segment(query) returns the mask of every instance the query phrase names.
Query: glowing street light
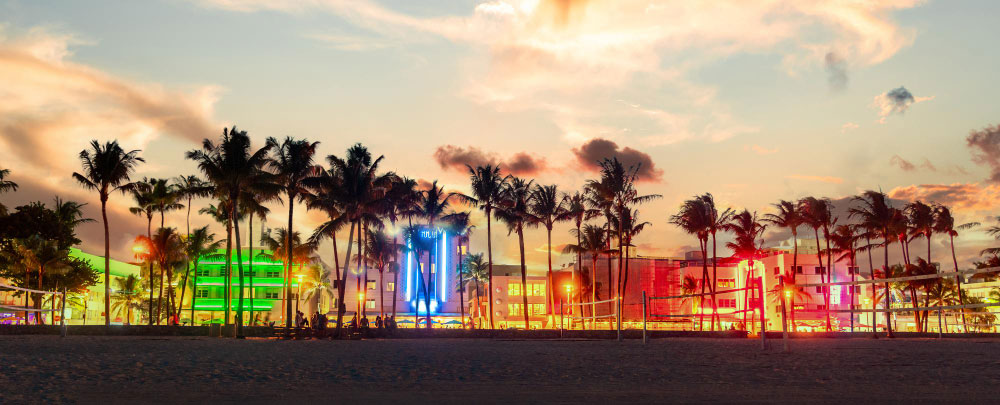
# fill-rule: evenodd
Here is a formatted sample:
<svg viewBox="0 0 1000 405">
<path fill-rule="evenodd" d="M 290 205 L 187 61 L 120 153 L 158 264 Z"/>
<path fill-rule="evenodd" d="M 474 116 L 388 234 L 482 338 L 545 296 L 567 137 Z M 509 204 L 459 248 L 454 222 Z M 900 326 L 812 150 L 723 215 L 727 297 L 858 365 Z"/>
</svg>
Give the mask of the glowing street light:
<svg viewBox="0 0 1000 405">
<path fill-rule="evenodd" d="M 299 312 L 299 307 L 301 299 L 301 291 L 303 275 L 299 273 L 296 277 L 298 281 L 297 291 L 296 308 L 296 312 Z"/>
</svg>

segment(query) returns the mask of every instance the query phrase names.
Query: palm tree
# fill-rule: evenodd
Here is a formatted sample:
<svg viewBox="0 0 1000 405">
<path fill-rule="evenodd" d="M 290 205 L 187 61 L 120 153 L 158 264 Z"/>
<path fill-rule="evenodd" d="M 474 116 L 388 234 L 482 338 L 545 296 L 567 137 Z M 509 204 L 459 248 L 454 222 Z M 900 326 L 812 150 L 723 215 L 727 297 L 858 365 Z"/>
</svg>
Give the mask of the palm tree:
<svg viewBox="0 0 1000 405">
<path fill-rule="evenodd" d="M 129 208 L 130 213 L 139 216 L 144 216 L 147 220 L 147 238 L 152 238 L 151 225 L 155 208 L 154 201 L 150 191 L 152 187 L 150 179 L 144 177 L 142 180 L 134 183 L 135 185 L 129 192 L 133 199 L 134 206 Z M 149 313 L 153 314 L 152 284 L 154 277 L 154 269 L 152 263 L 148 261 L 144 263 L 148 270 L 147 281 L 150 285 Z M 152 315 L 148 319 L 149 325 L 152 325 L 154 321 Z"/>
<path fill-rule="evenodd" d="M 533 181 L 529 181 L 516 177 L 512 177 L 503 194 L 500 209 L 495 212 L 496 216 L 508 226 L 508 234 L 516 232 L 518 236 L 520 256 L 521 276 L 521 292 L 523 304 L 523 316 L 526 330 L 530 330 L 529 315 L 529 308 L 527 300 L 525 251 L 523 234 L 526 226 L 533 226 L 537 223 L 529 212 L 529 206 Z"/>
<path fill-rule="evenodd" d="M 271 196 L 260 194 L 244 193 L 242 198 L 243 200 L 241 204 L 244 214 L 247 218 L 248 226 L 249 258 L 248 262 L 249 284 L 249 297 L 250 319 L 254 319 L 254 280 L 255 274 L 253 268 L 253 263 L 256 256 L 254 249 L 254 245 L 253 220 L 255 216 L 259 218 L 263 224 L 271 210 L 262 204 L 266 200 L 281 200 L 276 196 Z"/>
<path fill-rule="evenodd" d="M 727 248 L 733 251 L 735 256 L 748 261 L 750 270 L 746 275 L 745 286 L 750 287 L 757 283 L 754 273 L 754 262 L 760 252 L 763 234 L 767 226 L 758 219 L 756 212 L 752 213 L 745 209 L 743 211 L 732 216 L 729 222 L 722 225 L 721 229 L 734 234 L 734 241 L 726 243 Z M 744 323 L 749 330 L 753 328 L 747 323 L 746 315 L 751 310 L 749 306 L 751 293 L 747 292 L 744 296 L 745 300 L 744 307 L 747 311 L 744 315 Z M 758 305 L 763 305 L 763 297 L 759 297 Z M 765 315 L 762 306 L 761 309 L 761 316 Z M 754 296 L 759 289 L 754 288 Z"/>
<path fill-rule="evenodd" d="M 454 193 L 445 193 L 442 187 L 438 186 L 438 182 L 434 181 L 428 189 L 422 191 L 415 214 L 418 217 L 424 219 L 430 229 L 435 230 L 438 222 L 443 221 L 449 223 L 459 220 L 459 222 L 465 213 L 455 213 L 445 214 L 450 208 L 450 199 L 457 195 Z M 432 274 L 429 270 L 427 273 L 428 281 L 428 288 L 425 288 L 425 294 L 429 304 L 429 293 L 437 287 L 430 284 L 433 280 Z M 427 250 L 428 256 L 428 269 L 432 268 L 430 264 L 436 260 L 434 253 L 439 251 L 436 249 Z M 426 327 L 431 328 L 432 322 L 428 321 Z M 447 252 L 442 252 L 438 254 L 447 254 Z"/>
<path fill-rule="evenodd" d="M 593 218 L 601 213 L 587 206 L 586 201 L 586 196 L 582 193 L 578 191 L 571 195 L 567 194 L 563 194 L 563 204 L 566 214 L 573 222 L 575 226 L 575 234 L 577 237 L 577 246 L 581 245 L 581 229 L 584 222 Z M 583 276 L 582 261 L 582 252 L 576 252 L 576 269 L 573 274 L 579 273 Z M 582 291 L 582 286 L 578 287 L 573 279 L 574 288 L 578 291 Z"/>
<path fill-rule="evenodd" d="M 856 232 L 856 226 L 846 225 L 841 224 L 835 227 L 830 237 L 833 244 L 834 251 L 837 255 L 836 263 L 846 261 L 850 264 L 848 268 L 851 276 L 850 282 L 854 282 L 856 278 L 856 251 L 855 246 L 859 238 Z M 851 299 L 850 308 L 853 312 L 856 302 L 855 285 L 849 286 Z M 852 311 L 851 316 L 850 326 L 852 333 L 854 330 L 854 314 Z"/>
<path fill-rule="evenodd" d="M 278 186 L 273 175 L 263 170 L 269 162 L 268 153 L 274 145 L 270 142 L 260 149 L 252 150 L 250 138 L 245 131 L 240 131 L 234 126 L 229 130 L 224 129 L 223 134 L 218 144 L 208 139 L 203 140 L 202 149 L 189 151 L 186 157 L 197 162 L 199 169 L 215 187 L 214 194 L 228 201 L 229 219 L 233 224 L 236 243 L 237 268 L 239 276 L 240 292 L 237 308 L 237 336 L 242 337 L 243 314 L 244 280 L 239 224 L 241 197 L 246 192 L 252 193 L 275 194 Z M 229 322 L 230 303 L 227 298 L 225 305 L 227 325 Z M 231 260 L 231 244 L 227 242 L 227 262 Z M 232 273 L 229 268 L 226 273 Z"/>
<path fill-rule="evenodd" d="M 708 286 L 712 301 L 715 302 L 715 284 L 711 283 L 707 268 L 707 250 L 709 231 L 709 225 L 712 221 L 709 209 L 706 205 L 706 201 L 697 195 L 691 199 L 684 201 L 679 212 L 669 218 L 669 222 L 677 226 L 689 234 L 695 235 L 699 242 L 702 265 L 701 294 L 699 308 L 699 329 L 703 329 L 705 287 Z M 711 321 L 713 331 L 716 323 L 716 316 L 714 312 Z"/>
<path fill-rule="evenodd" d="M 339 290 L 344 289 L 344 281 L 346 274 L 342 275 L 336 235 L 350 219 L 343 210 L 340 191 L 343 183 L 342 174 L 333 169 L 323 171 L 310 181 L 311 193 L 306 195 L 307 208 L 321 211 L 326 214 L 327 220 L 316 227 L 309 239 L 309 243 L 317 245 L 325 238 L 329 238 L 332 244 L 335 281 L 332 288 Z M 334 304 L 339 308 L 344 305 L 335 299 Z"/>
<path fill-rule="evenodd" d="M 948 234 L 955 272 L 959 271 L 955 250 L 954 241 L 955 237 L 959 235 L 959 231 L 973 228 L 981 225 L 977 222 L 972 222 L 959 225 L 955 225 L 955 220 L 949 208 L 943 205 L 937 205 L 935 208 L 935 221 L 934 230 L 939 233 Z M 959 305 L 964 305 L 964 295 L 961 286 L 963 280 L 961 275 L 956 275 L 955 284 Z M 967 324 L 963 311 L 963 325 Z"/>
<path fill-rule="evenodd" d="M 107 142 L 102 146 L 96 139 L 90 143 L 91 149 L 81 151 L 79 155 L 83 169 L 83 174 L 74 171 L 73 176 L 84 188 L 97 191 L 101 202 L 102 220 L 104 226 L 105 258 L 104 278 L 105 294 L 105 314 L 111 314 L 110 301 L 110 231 L 107 219 L 106 205 L 111 193 L 116 191 L 124 193 L 129 191 L 134 186 L 129 180 L 139 163 L 144 162 L 142 158 L 138 156 L 139 150 L 124 151 L 116 141 Z M 105 325 L 110 327 L 110 318 L 105 316 Z"/>
<path fill-rule="evenodd" d="M 208 225 L 200 228 L 196 228 L 193 233 L 189 234 L 185 244 L 186 257 L 191 261 L 194 269 L 197 269 L 201 258 L 214 254 L 221 248 L 223 240 L 215 240 L 215 234 L 209 232 Z M 197 294 L 194 290 L 190 310 L 190 315 L 192 326 L 195 321 L 194 312 Z M 190 271 L 189 267 L 185 276 L 185 280 L 182 284 L 182 290 L 180 300 L 183 303 L 185 292 Z M 194 278 L 194 285 L 193 289 L 196 289 L 197 283 L 197 271 Z"/>
<path fill-rule="evenodd" d="M 207 197 L 211 195 L 213 190 L 212 186 L 195 175 L 182 176 L 174 178 L 175 192 L 178 200 L 186 198 L 187 202 L 185 205 L 187 209 L 185 224 L 185 238 L 191 238 L 190 218 L 193 201 L 195 197 L 202 198 Z M 184 279 L 187 280 L 191 264 L 189 259 L 185 266 L 186 269 Z M 182 292 L 180 301 L 183 306 L 184 289 L 186 289 L 186 281 L 182 288 Z M 192 325 L 194 320 L 192 316 Z"/>
<path fill-rule="evenodd" d="M 398 248 L 389 236 L 381 229 L 367 231 L 363 253 L 365 262 L 370 266 L 374 267 L 378 271 L 379 275 L 380 309 L 380 316 L 385 318 L 384 303 L 384 272 L 396 256 Z"/>
<path fill-rule="evenodd" d="M 225 250 L 226 254 L 221 258 L 224 262 L 223 276 L 223 302 L 230 305 L 224 304 L 224 310 L 227 323 L 229 318 L 229 311 L 231 304 L 231 293 L 232 289 L 231 276 L 231 258 L 233 235 L 233 222 L 230 218 L 230 201 L 225 197 L 221 197 L 217 205 L 211 204 L 200 209 L 198 213 L 207 215 L 217 222 L 224 226 L 226 230 L 226 236 L 223 240 L 226 244 Z"/>
<path fill-rule="evenodd" d="M 872 236 L 882 238 L 882 245 L 884 253 L 884 261 L 883 272 L 889 272 L 888 255 L 889 245 L 894 237 L 891 228 L 901 215 L 899 211 L 892 207 L 887 196 L 880 191 L 867 190 L 862 195 L 854 197 L 854 201 L 860 205 L 851 207 L 849 211 L 849 217 L 858 219 L 858 225 L 864 229 Z M 892 337 L 892 330 L 889 312 L 885 312 L 886 330 L 888 336 Z M 885 308 L 890 309 L 889 294 L 885 294 Z M 873 308 L 877 299 L 875 295 L 875 284 L 873 284 Z M 889 285 L 885 282 L 884 289 L 888 289 Z M 873 271 L 872 278 L 876 278 L 876 272 Z M 873 331 L 875 321 L 873 313 Z"/>
<path fill-rule="evenodd" d="M 793 285 L 797 284 L 797 253 L 798 249 L 797 236 L 798 227 L 803 224 L 803 219 L 796 203 L 785 200 L 781 200 L 773 205 L 777 209 L 777 213 L 763 215 L 763 221 L 780 228 L 785 228 L 789 229 L 793 237 L 793 259 L 792 268 L 790 272 L 790 283 Z M 795 298 L 793 294 L 790 301 L 790 319 L 793 326 L 793 332 L 795 329 Z"/>
<path fill-rule="evenodd" d="M 626 210 L 624 213 L 624 218 L 614 222 L 621 225 L 614 226 L 616 232 L 620 232 L 624 237 L 625 257 L 625 266 L 624 277 L 620 280 L 622 296 L 625 296 L 627 289 L 627 284 L 629 276 L 629 267 L 630 248 L 633 247 L 632 240 L 648 226 L 652 226 L 651 222 L 639 220 L 639 210 Z M 625 227 L 622 230 L 618 230 L 618 226 Z"/>
<path fill-rule="evenodd" d="M 488 263 L 484 261 L 484 257 L 482 253 L 476 254 L 468 254 L 460 267 L 461 274 L 459 280 L 459 289 L 464 290 L 466 285 L 470 282 L 474 283 L 476 292 L 475 299 L 477 310 L 477 318 L 481 318 L 481 292 L 480 283 L 484 283 L 488 282 Z M 470 317 L 474 316 L 470 305 Z M 470 296 L 470 302 L 473 300 Z"/>
<path fill-rule="evenodd" d="M 149 188 L 148 190 L 151 203 L 161 216 L 161 228 L 165 227 L 165 212 L 183 209 L 184 205 L 177 202 L 183 197 L 178 193 L 176 185 L 169 183 L 169 179 L 164 179 L 154 178 L 148 180 Z"/>
<path fill-rule="evenodd" d="M 911 239 L 922 235 L 926 240 L 927 244 L 927 261 L 931 262 L 931 238 L 934 231 L 935 219 L 935 209 L 932 207 L 920 201 L 915 201 L 906 205 L 904 209 L 910 225 L 910 235 Z"/>
<path fill-rule="evenodd" d="M 459 285 L 461 321 L 464 329 L 466 324 L 465 319 L 465 287 L 461 282 L 464 272 L 463 268 L 466 264 L 464 255 L 468 248 L 471 233 L 475 226 L 470 223 L 470 212 L 462 212 L 449 215 L 449 227 L 450 231 L 457 236 L 456 251 L 458 257 L 456 269 L 458 274 Z"/>
<path fill-rule="evenodd" d="M 261 253 L 262 256 L 266 256 L 273 260 L 293 265 L 298 266 L 299 270 L 311 263 L 318 248 L 315 244 L 310 241 L 303 243 L 300 234 L 296 232 L 289 233 L 285 228 L 278 228 L 265 230 L 261 238 L 261 242 L 264 247 L 273 253 L 267 254 Z M 287 314 L 287 308 L 292 306 L 292 301 L 289 299 L 283 299 L 283 305 L 287 305 L 284 312 Z M 290 284 L 291 277 L 289 273 L 288 279 Z M 286 293 L 291 294 L 287 290 Z"/>
<path fill-rule="evenodd" d="M 959 296 L 952 281 L 944 278 L 940 283 L 936 283 L 928 290 L 927 295 L 929 305 L 938 307 L 945 306 L 949 306 L 957 304 L 961 305 L 959 300 Z M 948 319 L 945 315 L 943 326 L 939 325 L 939 328 L 943 331 L 948 329 Z"/>
<path fill-rule="evenodd" d="M 467 202 L 474 205 L 484 212 L 487 223 L 487 251 L 489 271 L 488 292 L 489 306 L 489 317 L 490 329 L 495 329 L 493 302 L 493 282 L 492 238 L 491 221 L 503 198 L 504 191 L 511 176 L 501 176 L 499 165 L 494 166 L 490 165 L 474 167 L 467 165 L 470 173 L 471 194 L 459 196 Z"/>
<path fill-rule="evenodd" d="M 429 255 L 435 244 L 431 239 L 422 237 L 422 230 L 420 226 L 408 225 L 403 228 L 402 232 L 405 243 L 403 250 L 408 254 L 412 254 L 417 266 L 417 276 L 419 280 L 417 283 L 417 289 L 415 298 L 417 303 L 414 310 L 415 321 L 415 327 L 419 325 L 420 319 L 419 315 L 420 311 L 421 302 L 419 298 L 422 290 L 424 295 L 424 300 L 423 302 L 427 319 L 427 328 L 431 327 L 429 287 L 425 282 L 425 272 L 430 274 L 430 260 L 428 260 L 426 269 L 422 266 L 421 261 L 422 253 L 426 252 Z"/>
<path fill-rule="evenodd" d="M 831 208 L 832 204 L 829 199 L 821 199 L 813 197 L 805 197 L 799 201 L 799 209 L 805 223 L 814 229 L 814 235 L 816 239 L 817 251 L 817 257 L 820 268 L 824 270 L 820 273 L 821 283 L 827 283 L 831 278 L 832 272 L 832 254 L 830 248 L 830 229 L 837 220 L 833 218 Z M 823 292 L 827 331 L 832 331 L 832 325 L 829 309 L 830 303 L 830 288 L 824 285 Z M 827 261 L 824 267 L 822 256 L 823 249 L 820 245 L 819 231 L 822 230 L 826 243 Z"/>
<path fill-rule="evenodd" d="M 6 179 L 10 174 L 10 169 L 0 169 L 0 193 L 4 193 L 17 190 L 18 184 L 14 182 Z M 0 216 L 6 215 L 8 209 L 0 202 Z"/>
<path fill-rule="evenodd" d="M 121 278 L 115 279 L 116 289 L 114 296 L 114 301 L 113 310 L 117 313 L 125 312 L 125 324 L 131 324 L 133 307 L 139 306 L 143 298 L 143 292 L 140 284 L 140 280 L 134 275 L 129 275 L 125 278 Z"/>
<path fill-rule="evenodd" d="M 348 276 L 355 228 L 359 229 L 359 244 L 362 222 L 373 222 L 378 219 L 373 213 L 373 209 L 381 205 L 385 197 L 385 191 L 389 189 L 395 177 L 394 173 L 379 174 L 379 164 L 384 159 L 383 155 L 373 160 L 371 153 L 362 144 L 356 144 L 348 149 L 346 159 L 331 155 L 327 158 L 331 167 L 330 171 L 336 174 L 338 186 L 329 191 L 333 194 L 327 198 L 334 202 L 339 215 L 335 222 L 350 221 L 351 225 L 344 267 L 344 282 Z M 339 286 L 337 333 L 338 337 L 342 329 L 343 314 L 346 309 L 343 303 L 347 284 L 342 282 Z"/>
<path fill-rule="evenodd" d="M 304 300 L 312 300 L 315 304 L 315 308 L 319 311 L 320 302 L 322 298 L 332 299 L 334 295 L 334 287 L 330 280 L 331 273 L 329 269 L 322 265 L 317 264 L 306 267 L 306 276 L 303 281 L 304 285 L 302 292 Z"/>
<path fill-rule="evenodd" d="M 552 269 L 552 229 L 556 222 L 565 221 L 571 219 L 570 213 L 566 209 L 563 198 L 561 199 L 556 185 L 550 185 L 546 186 L 536 185 L 529 196 L 528 207 L 528 212 L 532 220 L 545 227 L 547 239 L 548 282 L 549 286 L 548 297 L 548 303 L 551 325 L 555 325 L 555 290 Z"/>
<path fill-rule="evenodd" d="M 590 224 L 586 224 L 581 231 L 572 230 L 579 241 L 576 245 L 568 244 L 564 249 L 564 253 L 589 254 L 591 259 L 591 274 L 590 278 L 591 284 L 590 288 L 591 294 L 591 316 L 596 315 L 597 288 L 596 277 L 596 271 L 597 261 L 601 253 L 611 254 L 611 252 L 607 247 L 608 234 L 604 228 L 600 226 Z M 592 327 L 596 327 L 596 319 L 594 319 Z"/>
<path fill-rule="evenodd" d="M 161 228 L 150 238 L 141 235 L 136 238 L 136 242 L 149 247 L 149 251 L 145 255 L 144 260 L 154 262 L 160 268 L 160 289 L 157 300 L 155 316 L 157 325 L 162 318 L 161 312 L 163 308 L 163 285 L 167 280 L 168 310 L 168 318 L 173 317 L 174 301 L 173 287 L 169 281 L 173 279 L 173 270 L 183 264 L 187 259 L 187 252 L 183 241 L 173 228 Z"/>
<path fill-rule="evenodd" d="M 288 201 L 287 236 L 294 235 L 293 222 L 295 201 L 304 202 L 311 191 L 307 186 L 311 179 L 317 177 L 323 169 L 313 163 L 318 142 L 310 142 L 305 139 L 297 140 L 291 137 L 287 137 L 279 143 L 277 139 L 272 137 L 267 139 L 267 144 L 274 150 L 269 165 L 277 175 L 277 179 L 286 195 Z M 287 302 L 285 323 L 286 327 L 290 327 L 292 318 L 291 309 L 291 263 L 287 263 L 287 269 L 285 273 L 286 295 Z M 286 248 L 291 249 L 293 245 L 289 242 L 285 242 Z M 292 254 L 290 250 L 286 254 L 289 258 Z"/>
</svg>

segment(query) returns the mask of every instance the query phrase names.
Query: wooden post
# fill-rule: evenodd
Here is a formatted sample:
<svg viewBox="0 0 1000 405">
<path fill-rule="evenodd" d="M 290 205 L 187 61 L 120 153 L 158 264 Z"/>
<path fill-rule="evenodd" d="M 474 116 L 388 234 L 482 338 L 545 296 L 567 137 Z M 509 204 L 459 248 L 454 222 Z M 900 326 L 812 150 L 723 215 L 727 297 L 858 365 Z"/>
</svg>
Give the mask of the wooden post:
<svg viewBox="0 0 1000 405">
<path fill-rule="evenodd" d="M 564 332 L 565 314 L 563 305 L 564 301 L 563 299 L 560 299 L 559 304 L 560 302 L 560 338 L 563 338 Z"/>
<path fill-rule="evenodd" d="M 644 289 L 642 292 L 642 298 L 643 302 L 642 303 L 643 325 L 643 344 L 648 343 L 647 330 L 647 299 L 646 292 Z"/>
<path fill-rule="evenodd" d="M 623 301 L 620 297 L 616 297 L 616 306 L 617 332 L 617 341 L 623 341 L 621 330 L 622 314 L 622 309 Z"/>
<path fill-rule="evenodd" d="M 943 338 L 942 316 L 942 311 L 940 305 L 938 307 L 938 313 L 939 333 L 939 339 Z"/>
<path fill-rule="evenodd" d="M 767 350 L 766 333 L 765 306 L 764 292 L 763 285 L 763 273 L 758 281 L 758 307 L 760 311 L 760 324 L 761 332 L 760 330 L 761 337 L 762 349 Z"/>
<path fill-rule="evenodd" d="M 60 321 L 61 327 L 61 337 L 66 337 L 67 333 L 67 327 L 65 319 L 65 314 L 66 296 L 67 290 L 64 286 L 62 294 L 61 309 L 60 308 L 61 313 L 61 317 Z"/>
</svg>

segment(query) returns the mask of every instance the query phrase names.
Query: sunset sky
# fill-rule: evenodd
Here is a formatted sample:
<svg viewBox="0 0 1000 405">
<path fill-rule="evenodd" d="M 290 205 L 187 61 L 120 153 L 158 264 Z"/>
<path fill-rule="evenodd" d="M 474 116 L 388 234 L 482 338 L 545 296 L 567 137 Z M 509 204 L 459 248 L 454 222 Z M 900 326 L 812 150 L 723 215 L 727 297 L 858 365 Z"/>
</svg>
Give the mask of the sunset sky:
<svg viewBox="0 0 1000 405">
<path fill-rule="evenodd" d="M 596 175 L 594 161 L 611 156 L 642 165 L 641 193 L 661 193 L 665 198 L 640 207 L 641 218 L 653 224 L 636 241 L 640 255 L 677 255 L 697 243 L 666 222 L 683 199 L 711 191 L 721 206 L 770 212 L 770 203 L 812 195 L 840 200 L 867 189 L 882 189 L 901 201 L 915 198 L 952 205 L 962 221 L 994 222 L 1000 205 L 1000 132 L 996 94 L 1000 94 L 997 14 L 1000 9 L 995 1 L 841 0 L 682 1 L 660 0 L 438 0 L 260 0 L 58 1 L 0 0 L 0 167 L 9 168 L 22 189 L 0 197 L 9 208 L 33 200 L 51 201 L 54 195 L 89 203 L 88 214 L 99 219 L 97 196 L 76 185 L 69 175 L 80 167 L 76 156 L 91 139 L 118 140 L 128 148 L 141 149 L 146 162 L 136 176 L 169 177 L 198 172 L 182 155 L 235 123 L 261 145 L 266 137 L 294 136 L 320 142 L 320 155 L 341 154 L 356 141 L 385 156 L 385 169 L 426 181 L 438 180 L 453 191 L 467 192 L 466 163 L 496 162 L 518 175 L 571 192 Z M 115 194 L 110 204 L 113 257 L 126 260 L 134 235 L 145 232 L 145 219 L 129 215 L 130 198 Z M 963 263 L 994 242 L 980 230 L 961 236 L 959 251 Z M 516 241 L 495 227 L 496 262 L 514 264 L 517 259 Z M 544 264 L 544 229 L 528 231 L 529 265 L 537 272 Z M 80 228 L 85 250 L 99 253 L 103 243 L 100 223 Z M 297 226 L 308 234 L 323 216 L 300 207 Z M 475 230 L 472 251 L 485 251 L 485 225 Z M 284 208 L 274 206 L 267 225 L 278 226 L 286 221 Z M 566 223 L 555 230 L 554 245 L 570 241 Z M 183 211 L 169 214 L 167 225 L 183 227 Z M 947 251 L 946 239 L 934 239 L 938 258 Z M 209 224 L 209 219 L 196 215 L 193 224 Z"/>
</svg>

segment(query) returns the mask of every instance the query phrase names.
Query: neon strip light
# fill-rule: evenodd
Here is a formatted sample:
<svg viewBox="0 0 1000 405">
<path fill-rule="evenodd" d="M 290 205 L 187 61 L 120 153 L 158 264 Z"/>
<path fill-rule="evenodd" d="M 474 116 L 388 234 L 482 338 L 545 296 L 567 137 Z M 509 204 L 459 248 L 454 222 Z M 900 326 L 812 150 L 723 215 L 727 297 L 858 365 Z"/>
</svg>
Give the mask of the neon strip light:
<svg viewBox="0 0 1000 405">
<path fill-rule="evenodd" d="M 268 262 L 254 262 L 253 264 L 257 266 L 279 266 L 284 267 L 284 264 L 280 263 Z M 200 261 L 198 265 L 225 265 L 225 262 L 212 262 Z M 230 264 L 235 265 L 239 265 L 235 260 Z M 246 265 L 250 262 L 242 262 L 242 264 Z"/>
<path fill-rule="evenodd" d="M 438 253 L 441 257 L 441 267 L 439 270 L 440 276 L 442 280 L 440 289 L 441 293 L 439 300 L 442 302 L 447 302 L 447 273 L 448 275 L 447 266 L 447 257 L 448 253 L 447 246 L 447 231 L 445 231 L 442 236 L 441 251 Z"/>
<path fill-rule="evenodd" d="M 412 243 L 409 241 L 407 245 L 410 250 L 407 251 L 406 278 L 407 282 L 405 290 L 406 296 L 406 300 L 409 301 L 412 295 L 413 275 L 412 256 L 413 258 L 412 249 Z"/>
</svg>

